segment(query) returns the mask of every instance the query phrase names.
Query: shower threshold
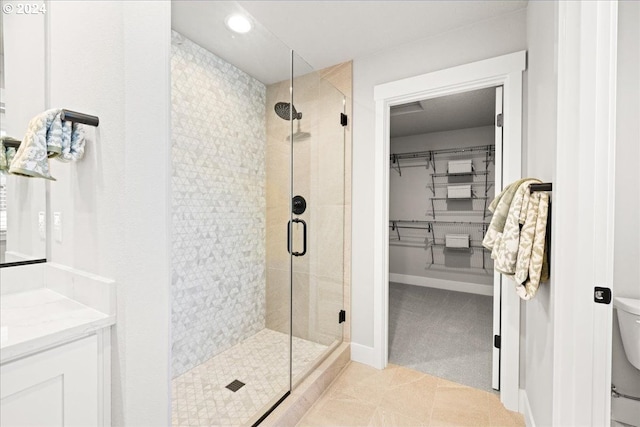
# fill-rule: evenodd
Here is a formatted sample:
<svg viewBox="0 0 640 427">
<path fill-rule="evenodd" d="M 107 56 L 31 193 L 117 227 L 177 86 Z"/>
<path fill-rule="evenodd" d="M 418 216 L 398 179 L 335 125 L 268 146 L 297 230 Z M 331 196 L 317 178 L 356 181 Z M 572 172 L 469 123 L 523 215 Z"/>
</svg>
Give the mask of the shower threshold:
<svg viewBox="0 0 640 427">
<path fill-rule="evenodd" d="M 266 411 L 289 390 L 289 335 L 268 329 L 261 331 L 177 377 L 172 380 L 172 426 L 240 426 L 249 424 Z M 291 369 L 293 378 L 298 378 L 314 365 L 327 352 L 328 346 L 293 337 L 294 360 Z M 235 392 L 225 387 L 237 380 L 245 384 Z"/>
</svg>

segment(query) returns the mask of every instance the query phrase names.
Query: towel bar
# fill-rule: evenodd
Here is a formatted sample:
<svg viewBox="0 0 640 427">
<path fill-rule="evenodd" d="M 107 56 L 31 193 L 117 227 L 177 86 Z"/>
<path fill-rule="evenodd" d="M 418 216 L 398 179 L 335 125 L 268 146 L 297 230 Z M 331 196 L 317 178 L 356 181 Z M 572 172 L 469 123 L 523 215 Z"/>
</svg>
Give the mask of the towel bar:
<svg viewBox="0 0 640 427">
<path fill-rule="evenodd" d="M 7 148 L 17 148 L 20 146 L 21 140 L 11 139 L 5 138 L 7 139 L 3 139 L 2 144 Z"/>
<path fill-rule="evenodd" d="M 61 114 L 61 120 L 68 121 L 83 124 L 96 127 L 99 125 L 99 117 L 64 109 L 62 109 Z M 10 140 L 5 139 L 3 143 L 5 147 L 19 148 L 21 141 L 12 139 Z"/>
<path fill-rule="evenodd" d="M 63 109 L 61 115 L 61 119 L 65 121 L 69 121 L 88 125 L 97 127 L 99 124 L 99 117 L 90 115 L 69 110 Z"/>
<path fill-rule="evenodd" d="M 531 184 L 530 187 L 530 193 L 541 191 L 552 191 L 552 183 L 541 183 L 539 184 Z"/>
</svg>

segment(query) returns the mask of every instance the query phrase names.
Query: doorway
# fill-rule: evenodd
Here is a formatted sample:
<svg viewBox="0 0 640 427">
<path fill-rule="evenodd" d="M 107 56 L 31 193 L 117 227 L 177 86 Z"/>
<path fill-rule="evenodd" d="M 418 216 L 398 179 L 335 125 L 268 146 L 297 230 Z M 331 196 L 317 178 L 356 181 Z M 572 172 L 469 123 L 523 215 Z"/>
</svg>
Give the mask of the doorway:
<svg viewBox="0 0 640 427">
<path fill-rule="evenodd" d="M 503 105 L 502 152 L 496 152 L 495 163 L 503 165 L 501 176 L 496 176 L 495 191 L 500 191 L 504 184 L 521 178 L 522 124 L 522 73 L 526 67 L 526 51 L 514 53 L 379 85 L 375 87 L 374 96 L 376 103 L 375 170 L 374 191 L 377 195 L 374 213 L 375 228 L 374 237 L 374 336 L 373 363 L 382 369 L 388 364 L 389 302 L 389 203 L 390 111 L 393 106 L 486 88 L 503 86 Z M 508 410 L 519 411 L 519 369 L 520 301 L 512 285 L 494 280 L 494 287 L 500 288 L 499 297 L 494 292 L 494 298 L 499 298 L 501 323 L 500 336 L 500 373 L 499 384 L 501 401 Z"/>
<path fill-rule="evenodd" d="M 412 368 L 425 373 L 486 391 L 499 390 L 499 343 L 494 337 L 500 337 L 500 286 L 494 288 L 495 275 L 490 252 L 481 245 L 491 218 L 489 206 L 495 195 L 496 176 L 501 176 L 502 164 L 495 164 L 496 150 L 502 159 L 502 87 L 489 87 L 470 91 L 393 106 L 390 110 L 389 241 L 389 329 L 388 334 L 389 362 Z"/>
</svg>

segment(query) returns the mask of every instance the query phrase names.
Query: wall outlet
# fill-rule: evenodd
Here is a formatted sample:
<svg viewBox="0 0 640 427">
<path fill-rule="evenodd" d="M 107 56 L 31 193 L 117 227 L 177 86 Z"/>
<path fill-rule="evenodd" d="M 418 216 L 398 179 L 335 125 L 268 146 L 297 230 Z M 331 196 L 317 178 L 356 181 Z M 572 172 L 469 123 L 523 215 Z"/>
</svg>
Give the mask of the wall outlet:
<svg viewBox="0 0 640 427">
<path fill-rule="evenodd" d="M 39 236 L 41 240 L 45 240 L 46 238 L 46 216 L 44 211 L 40 211 L 38 214 L 38 224 Z"/>
<path fill-rule="evenodd" d="M 53 225 L 54 237 L 57 242 L 62 243 L 62 213 L 60 212 L 54 212 L 53 215 Z"/>
</svg>

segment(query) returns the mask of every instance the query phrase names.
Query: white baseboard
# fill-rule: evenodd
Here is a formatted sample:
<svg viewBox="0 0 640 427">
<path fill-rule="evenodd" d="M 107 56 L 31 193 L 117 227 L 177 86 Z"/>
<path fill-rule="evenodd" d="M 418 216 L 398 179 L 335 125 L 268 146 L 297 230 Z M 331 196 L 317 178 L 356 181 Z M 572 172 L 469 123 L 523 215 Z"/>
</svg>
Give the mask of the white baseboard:
<svg viewBox="0 0 640 427">
<path fill-rule="evenodd" d="M 525 389 L 520 389 L 519 392 L 520 397 L 519 408 L 519 412 L 523 414 L 526 427 L 535 427 L 535 423 L 531 409 Z"/>
<path fill-rule="evenodd" d="M 375 348 L 351 342 L 351 360 L 357 362 L 361 363 L 377 368 L 375 353 Z"/>
<path fill-rule="evenodd" d="M 389 281 L 394 282 L 418 286 L 434 288 L 462 292 L 492 296 L 493 294 L 493 286 L 480 284 L 431 278 L 419 276 L 415 276 L 392 273 L 389 273 Z"/>
</svg>

